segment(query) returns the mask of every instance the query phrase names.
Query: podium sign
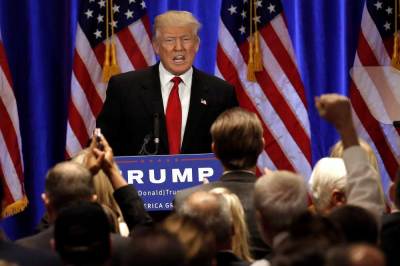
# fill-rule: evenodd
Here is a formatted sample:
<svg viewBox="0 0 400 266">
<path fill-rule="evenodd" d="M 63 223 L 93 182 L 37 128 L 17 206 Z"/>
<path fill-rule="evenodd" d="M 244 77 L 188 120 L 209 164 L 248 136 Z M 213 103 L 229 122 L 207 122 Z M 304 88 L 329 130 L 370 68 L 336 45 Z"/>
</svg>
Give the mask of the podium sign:
<svg viewBox="0 0 400 266">
<path fill-rule="evenodd" d="M 173 207 L 172 203 L 177 191 L 190 187 L 202 184 L 205 178 L 211 182 L 217 180 L 222 175 L 223 167 L 213 154 L 182 154 L 178 155 L 135 156 L 123 156 L 115 157 L 116 162 L 120 168 L 123 176 L 129 184 L 134 185 L 144 202 L 146 210 L 150 211 L 171 210 Z"/>
</svg>

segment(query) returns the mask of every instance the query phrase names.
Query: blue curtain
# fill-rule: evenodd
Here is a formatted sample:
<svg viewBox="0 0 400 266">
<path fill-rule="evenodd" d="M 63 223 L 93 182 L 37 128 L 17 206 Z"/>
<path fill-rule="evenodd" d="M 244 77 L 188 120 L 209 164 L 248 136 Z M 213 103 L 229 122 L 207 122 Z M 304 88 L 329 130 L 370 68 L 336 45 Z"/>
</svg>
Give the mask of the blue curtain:
<svg viewBox="0 0 400 266">
<path fill-rule="evenodd" d="M 79 0 L 20 0 L 16 1 L 0 0 L 0 25 L 14 83 L 19 112 L 25 167 L 25 185 L 30 203 L 27 210 L 3 221 L 3 226 L 11 239 L 15 239 L 31 233 L 43 214 L 44 208 L 40 196 L 44 189 L 44 179 L 47 169 L 64 158 L 64 153 L 67 111 L 75 30 Z M 313 162 L 327 154 L 327 149 L 338 139 L 334 129 L 319 119 L 313 104 L 313 96 L 328 92 L 347 93 L 349 81 L 348 71 L 354 59 L 363 5 L 363 1 L 344 0 L 329 1 L 321 0 L 283 0 L 284 10 L 295 50 L 301 75 L 306 89 L 311 119 Z M 218 22 L 221 0 L 208 1 L 198 0 L 147 0 L 146 3 L 151 23 L 155 16 L 169 9 L 187 10 L 193 12 L 203 24 L 200 34 L 201 46 L 195 62 L 196 66 L 210 73 L 214 72 L 215 65 Z"/>
</svg>

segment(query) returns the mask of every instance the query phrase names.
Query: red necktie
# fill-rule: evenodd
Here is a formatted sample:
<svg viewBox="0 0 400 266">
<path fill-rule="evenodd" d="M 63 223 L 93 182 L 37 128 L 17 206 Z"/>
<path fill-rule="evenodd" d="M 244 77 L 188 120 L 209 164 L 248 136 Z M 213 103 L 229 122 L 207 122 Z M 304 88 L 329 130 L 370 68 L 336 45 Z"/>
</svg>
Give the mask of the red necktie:
<svg viewBox="0 0 400 266">
<path fill-rule="evenodd" d="M 175 77 L 170 80 L 174 83 L 171 91 L 169 95 L 166 111 L 166 122 L 168 138 L 169 148 L 169 154 L 180 154 L 181 132 L 182 112 L 181 108 L 181 104 L 178 91 L 179 87 L 179 83 L 182 81 L 180 77 Z"/>
</svg>

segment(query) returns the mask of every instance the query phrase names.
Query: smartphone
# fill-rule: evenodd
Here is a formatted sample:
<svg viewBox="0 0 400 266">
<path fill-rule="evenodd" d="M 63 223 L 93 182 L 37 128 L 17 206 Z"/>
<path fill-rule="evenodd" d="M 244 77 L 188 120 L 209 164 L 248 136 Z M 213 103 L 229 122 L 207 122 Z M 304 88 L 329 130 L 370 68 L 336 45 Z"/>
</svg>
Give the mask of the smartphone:
<svg viewBox="0 0 400 266">
<path fill-rule="evenodd" d="M 103 144 L 101 144 L 101 129 L 99 128 L 95 128 L 94 132 L 94 136 L 96 141 L 96 147 L 101 150 L 105 149 L 104 148 Z"/>
</svg>

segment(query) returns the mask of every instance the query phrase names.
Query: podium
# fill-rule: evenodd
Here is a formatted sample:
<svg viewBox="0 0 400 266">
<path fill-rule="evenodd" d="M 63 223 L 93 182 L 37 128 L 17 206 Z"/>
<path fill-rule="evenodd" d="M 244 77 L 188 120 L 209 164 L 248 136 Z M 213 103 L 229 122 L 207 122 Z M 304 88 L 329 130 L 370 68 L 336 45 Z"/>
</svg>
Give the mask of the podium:
<svg viewBox="0 0 400 266">
<path fill-rule="evenodd" d="M 202 184 L 205 178 L 211 182 L 218 180 L 224 169 L 220 163 L 211 152 L 210 154 L 190 154 L 168 155 L 142 156 L 119 156 L 115 157 L 115 161 L 118 165 L 124 178 L 126 179 L 128 183 L 134 186 L 143 200 L 146 211 L 164 211 L 173 209 L 173 200 L 177 191 L 187 188 Z"/>
</svg>

